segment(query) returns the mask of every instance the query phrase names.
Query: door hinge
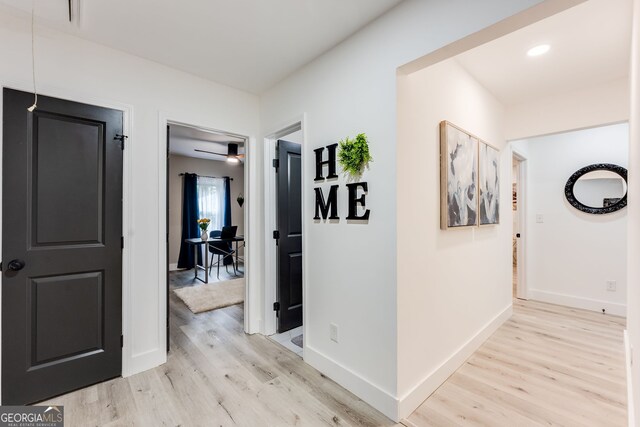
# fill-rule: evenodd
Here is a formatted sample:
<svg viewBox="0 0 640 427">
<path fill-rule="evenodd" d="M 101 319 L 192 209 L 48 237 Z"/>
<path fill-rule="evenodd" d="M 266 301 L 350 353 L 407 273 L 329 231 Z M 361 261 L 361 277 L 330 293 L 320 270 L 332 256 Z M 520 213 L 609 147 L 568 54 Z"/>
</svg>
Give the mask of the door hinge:
<svg viewBox="0 0 640 427">
<path fill-rule="evenodd" d="M 121 236 L 121 249 L 124 249 L 124 236 Z"/>
<path fill-rule="evenodd" d="M 279 231 L 278 230 L 274 230 L 273 233 L 273 239 L 277 240 L 276 241 L 276 246 L 278 246 L 280 235 Z"/>
<path fill-rule="evenodd" d="M 116 134 L 116 137 L 115 135 L 114 140 L 119 140 L 121 143 L 121 149 L 124 150 L 125 142 L 126 139 L 128 139 L 128 136 L 124 135 Z"/>
<path fill-rule="evenodd" d="M 120 340 L 121 348 L 123 348 L 124 338 L 123 340 L 123 335 L 121 335 Z"/>
<path fill-rule="evenodd" d="M 276 313 L 276 317 L 279 317 L 280 305 L 280 303 L 278 302 L 274 302 L 273 305 L 273 309 Z"/>
<path fill-rule="evenodd" d="M 275 168 L 277 173 L 279 166 L 279 159 L 273 159 L 272 163 L 274 168 Z"/>
</svg>

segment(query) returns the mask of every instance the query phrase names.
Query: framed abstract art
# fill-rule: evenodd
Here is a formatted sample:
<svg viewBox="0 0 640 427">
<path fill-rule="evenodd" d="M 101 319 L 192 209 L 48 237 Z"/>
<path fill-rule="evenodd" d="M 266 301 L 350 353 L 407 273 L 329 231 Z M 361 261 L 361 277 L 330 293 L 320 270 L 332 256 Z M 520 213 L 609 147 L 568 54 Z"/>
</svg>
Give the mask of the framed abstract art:
<svg viewBox="0 0 640 427">
<path fill-rule="evenodd" d="M 441 187 L 441 228 L 445 230 L 451 228 L 474 226 L 478 224 L 478 139 L 447 121 L 442 121 L 440 125 Z"/>
<path fill-rule="evenodd" d="M 494 147 L 486 143 L 475 136 L 447 121 L 441 121 L 440 126 L 440 156 L 441 178 L 441 229 L 445 230 L 453 228 L 499 224 L 500 216 L 500 152 Z"/>
</svg>

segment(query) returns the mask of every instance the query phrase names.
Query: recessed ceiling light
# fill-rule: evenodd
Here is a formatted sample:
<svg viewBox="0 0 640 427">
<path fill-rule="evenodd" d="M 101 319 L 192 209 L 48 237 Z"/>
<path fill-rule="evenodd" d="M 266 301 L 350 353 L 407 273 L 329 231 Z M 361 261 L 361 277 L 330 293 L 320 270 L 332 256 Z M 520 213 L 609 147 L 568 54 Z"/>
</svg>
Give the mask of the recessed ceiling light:
<svg viewBox="0 0 640 427">
<path fill-rule="evenodd" d="M 534 47 L 528 50 L 527 55 L 531 57 L 542 55 L 546 53 L 550 50 L 550 46 L 547 44 L 543 44 Z"/>
</svg>

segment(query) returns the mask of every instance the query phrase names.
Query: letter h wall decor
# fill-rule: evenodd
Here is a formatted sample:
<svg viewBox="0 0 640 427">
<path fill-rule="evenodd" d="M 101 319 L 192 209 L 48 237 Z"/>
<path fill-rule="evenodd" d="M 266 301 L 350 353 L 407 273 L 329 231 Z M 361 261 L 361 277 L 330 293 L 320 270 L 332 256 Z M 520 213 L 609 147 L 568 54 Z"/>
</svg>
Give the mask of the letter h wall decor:
<svg viewBox="0 0 640 427">
<path fill-rule="evenodd" d="M 441 229 L 499 224 L 500 165 L 499 150 L 469 133 L 447 121 L 441 121 L 440 126 L 441 203 Z"/>
</svg>

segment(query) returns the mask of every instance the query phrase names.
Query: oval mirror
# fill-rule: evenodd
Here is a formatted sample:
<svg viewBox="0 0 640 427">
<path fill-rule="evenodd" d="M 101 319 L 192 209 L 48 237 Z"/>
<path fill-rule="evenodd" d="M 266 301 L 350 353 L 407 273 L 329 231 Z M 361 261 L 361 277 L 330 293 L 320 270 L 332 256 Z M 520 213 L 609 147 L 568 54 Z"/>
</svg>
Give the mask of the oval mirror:
<svg viewBox="0 0 640 427">
<path fill-rule="evenodd" d="M 593 214 L 602 214 L 614 212 L 625 207 L 627 203 L 627 170 L 621 166 L 610 164 L 595 164 L 580 169 L 569 178 L 565 187 L 565 194 L 569 203 L 578 210 Z"/>
</svg>

